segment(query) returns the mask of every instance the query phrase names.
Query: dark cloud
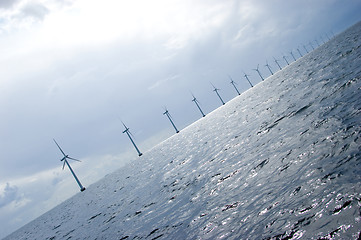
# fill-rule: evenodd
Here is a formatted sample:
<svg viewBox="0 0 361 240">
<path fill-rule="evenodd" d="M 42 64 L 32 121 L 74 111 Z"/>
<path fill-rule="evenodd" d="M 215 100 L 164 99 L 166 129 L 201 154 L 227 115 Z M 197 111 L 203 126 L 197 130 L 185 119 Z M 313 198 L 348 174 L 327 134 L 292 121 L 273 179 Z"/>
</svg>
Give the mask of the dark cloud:
<svg viewBox="0 0 361 240">
<path fill-rule="evenodd" d="M 0 0 L 0 10 L 1 8 L 6 9 L 11 8 L 19 1 L 17 0 Z"/>
<path fill-rule="evenodd" d="M 8 184 L 7 182 L 6 185 L 2 193 L 0 193 L 0 208 L 1 208 L 9 204 L 13 201 L 16 200 L 17 195 L 18 191 L 18 188 L 15 186 L 10 186 L 9 182 Z"/>
</svg>

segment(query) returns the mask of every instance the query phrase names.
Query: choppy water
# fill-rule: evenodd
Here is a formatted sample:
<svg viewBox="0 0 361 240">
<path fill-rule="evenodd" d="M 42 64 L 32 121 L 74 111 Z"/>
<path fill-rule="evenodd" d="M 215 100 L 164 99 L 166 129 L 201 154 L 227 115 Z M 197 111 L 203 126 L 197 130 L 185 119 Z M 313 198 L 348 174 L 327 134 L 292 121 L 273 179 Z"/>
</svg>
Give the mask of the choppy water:
<svg viewBox="0 0 361 240">
<path fill-rule="evenodd" d="M 361 25 L 360 23 L 253 88 L 146 153 L 133 163 L 113 173 L 16 232 L 7 239 L 299 239 L 360 239 L 361 223 L 361 80 Z"/>
</svg>

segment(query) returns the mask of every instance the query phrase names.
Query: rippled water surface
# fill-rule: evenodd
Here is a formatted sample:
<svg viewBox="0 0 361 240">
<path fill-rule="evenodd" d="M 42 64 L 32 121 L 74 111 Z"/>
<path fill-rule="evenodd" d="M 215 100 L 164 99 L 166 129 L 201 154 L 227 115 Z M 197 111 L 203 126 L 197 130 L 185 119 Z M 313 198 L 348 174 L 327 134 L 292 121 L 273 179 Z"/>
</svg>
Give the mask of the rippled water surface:
<svg viewBox="0 0 361 240">
<path fill-rule="evenodd" d="M 299 239 L 360 239 L 361 223 L 361 90 L 361 24 L 358 24 L 274 75 L 154 148 L 132 163 L 101 180 L 87 189 L 14 233 L 7 239 Z"/>
</svg>

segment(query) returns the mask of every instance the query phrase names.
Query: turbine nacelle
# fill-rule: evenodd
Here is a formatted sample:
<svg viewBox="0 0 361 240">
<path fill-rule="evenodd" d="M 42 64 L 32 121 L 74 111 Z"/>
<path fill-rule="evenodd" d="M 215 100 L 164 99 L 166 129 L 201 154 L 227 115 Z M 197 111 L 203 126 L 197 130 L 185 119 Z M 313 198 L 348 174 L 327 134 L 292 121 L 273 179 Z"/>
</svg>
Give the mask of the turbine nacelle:
<svg viewBox="0 0 361 240">
<path fill-rule="evenodd" d="M 85 190 L 85 186 L 84 188 L 75 174 L 73 170 L 67 160 L 67 159 L 71 159 L 72 160 L 81 162 L 80 160 L 70 157 L 68 157 L 70 156 L 64 153 L 64 152 L 55 140 L 54 138 L 53 140 L 61 152 L 64 156 L 60 161 L 64 161 L 62 168 L 63 170 L 65 166 L 66 163 L 73 176 L 78 184 L 80 188 L 80 191 L 84 191 Z"/>
</svg>

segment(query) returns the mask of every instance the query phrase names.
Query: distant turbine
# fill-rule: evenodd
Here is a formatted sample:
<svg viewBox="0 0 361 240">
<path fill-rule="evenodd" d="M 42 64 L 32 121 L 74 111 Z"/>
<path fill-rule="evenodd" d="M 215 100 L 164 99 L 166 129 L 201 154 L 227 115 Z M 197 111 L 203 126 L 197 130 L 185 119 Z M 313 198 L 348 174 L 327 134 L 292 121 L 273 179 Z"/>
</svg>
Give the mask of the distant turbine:
<svg viewBox="0 0 361 240">
<path fill-rule="evenodd" d="M 315 50 L 314 46 L 312 44 L 310 40 L 309 45 L 313 48 L 311 49 Z"/>
<path fill-rule="evenodd" d="M 131 135 L 132 135 L 128 127 L 122 122 L 124 127 L 125 127 L 125 131 L 124 129 L 123 133 L 126 133 L 132 143 L 136 150 L 138 154 L 138 156 L 142 156 L 142 154 L 139 150 L 132 138 Z"/>
<path fill-rule="evenodd" d="M 297 50 L 300 56 L 303 57 L 302 53 L 301 52 L 298 47 Z"/>
<path fill-rule="evenodd" d="M 203 118 L 204 117 L 206 116 L 202 110 L 199 105 L 199 102 L 193 94 L 192 93 L 193 98 L 192 101 L 194 102 L 201 113 Z"/>
<path fill-rule="evenodd" d="M 55 140 L 56 139 L 53 139 L 55 143 L 63 155 L 64 157 L 59 161 L 64 161 L 64 163 L 62 169 L 64 169 L 65 165 L 66 164 L 74 177 L 80 188 L 80 191 L 84 191 L 86 188 L 83 186 L 82 185 L 77 177 L 74 172 L 67 160 L 68 159 L 74 160 L 75 161 L 79 161 L 80 163 L 80 160 L 72 158 L 65 154 L 58 144 Z"/>
<path fill-rule="evenodd" d="M 266 65 L 265 65 L 269 70 L 272 76 L 274 74 L 271 69 L 269 63 L 268 65 L 268 61 L 266 61 Z"/>
<path fill-rule="evenodd" d="M 170 121 L 176 132 L 177 133 L 179 133 L 179 131 L 176 127 L 173 121 L 172 122 L 172 118 L 168 110 L 166 108 L 165 111 L 163 114 L 164 115 L 166 115 Z"/>
<path fill-rule="evenodd" d="M 225 105 L 225 103 L 218 92 L 220 89 L 218 89 L 211 83 L 214 89 L 213 91 L 216 93 L 222 103 L 222 105 Z"/>
<path fill-rule="evenodd" d="M 331 29 L 330 33 L 331 31 L 332 37 L 335 37 L 335 35 L 333 31 Z"/>
<path fill-rule="evenodd" d="M 319 43 L 316 38 L 315 41 L 318 47 L 321 45 Z"/>
<path fill-rule="evenodd" d="M 303 45 L 304 50 L 305 48 L 306 53 L 309 53 L 305 45 Z"/>
<path fill-rule="evenodd" d="M 325 33 L 326 36 L 329 41 L 331 40 L 327 33 Z"/>
<path fill-rule="evenodd" d="M 287 56 L 283 56 L 283 58 L 286 62 L 288 66 L 289 64 L 289 63 L 286 57 Z"/>
<path fill-rule="evenodd" d="M 240 93 L 235 84 L 238 84 L 232 80 L 234 79 L 232 79 L 229 75 L 229 77 L 231 81 L 230 83 L 232 84 L 238 94 L 239 96 L 240 94 Z"/>
<path fill-rule="evenodd" d="M 320 38 L 323 43 L 324 45 L 325 43 L 325 42 L 321 34 Z"/>
<path fill-rule="evenodd" d="M 262 80 L 263 82 L 264 80 L 264 79 L 261 74 L 259 70 L 259 65 L 258 63 L 257 69 L 252 69 L 255 70 L 257 72 Z"/>
<path fill-rule="evenodd" d="M 281 66 L 279 64 L 279 60 L 277 60 L 277 59 L 273 57 L 275 62 L 278 66 L 280 70 L 282 70 Z"/>
<path fill-rule="evenodd" d="M 294 60 L 295 62 L 296 60 L 296 59 L 292 51 L 290 53 Z"/>
<path fill-rule="evenodd" d="M 247 80 L 251 87 L 253 87 L 252 83 L 251 82 L 248 77 L 249 76 L 251 75 L 248 75 L 245 73 L 244 72 L 244 76 Z"/>
</svg>

